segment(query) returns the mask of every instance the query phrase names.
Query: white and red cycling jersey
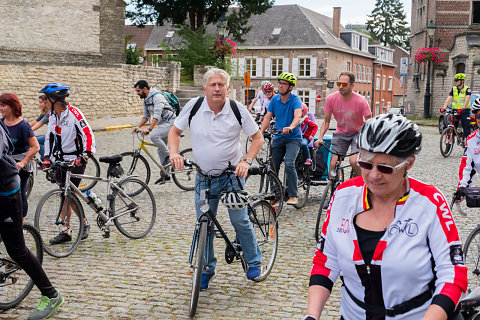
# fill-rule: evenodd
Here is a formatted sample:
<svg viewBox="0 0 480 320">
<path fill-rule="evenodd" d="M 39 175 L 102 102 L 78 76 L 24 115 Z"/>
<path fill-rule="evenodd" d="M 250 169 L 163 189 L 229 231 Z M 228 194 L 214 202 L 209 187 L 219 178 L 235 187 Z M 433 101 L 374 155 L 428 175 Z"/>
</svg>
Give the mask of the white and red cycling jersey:
<svg viewBox="0 0 480 320">
<path fill-rule="evenodd" d="M 464 265 L 460 239 L 450 210 L 442 193 L 434 187 L 407 177 L 408 192 L 397 202 L 394 219 L 381 238 L 376 247 L 371 262 L 367 265 L 364 261 L 358 245 L 358 240 L 353 221 L 356 215 L 371 208 L 368 190 L 361 176 L 349 180 L 338 187 L 332 198 L 326 214 L 321 236 L 313 262 L 310 281 L 310 285 L 321 285 L 331 290 L 331 286 L 341 275 L 345 285 L 357 299 L 364 303 L 379 305 L 388 309 L 405 302 L 427 291 L 434 278 L 434 296 L 422 305 L 403 314 L 392 317 L 385 316 L 385 319 L 421 319 L 431 303 L 438 304 L 447 311 L 452 311 L 467 288 L 467 269 Z M 366 311 L 357 305 L 342 286 L 341 295 L 340 312 L 347 319 L 384 319 L 380 317 L 372 317 L 372 313 Z"/>
<path fill-rule="evenodd" d="M 61 114 L 59 118 L 54 111 L 49 118 L 47 132 L 45 136 L 45 155 L 51 158 L 52 148 L 54 144 L 57 149 L 60 160 L 69 161 L 74 160 L 78 157 L 86 155 L 89 153 L 94 154 L 95 152 L 95 140 L 93 132 L 81 111 L 75 107 L 67 104 L 66 109 Z"/>
<path fill-rule="evenodd" d="M 465 147 L 464 154 L 462 158 L 459 170 L 459 183 L 458 187 L 468 187 L 473 182 L 473 178 L 476 172 L 479 172 L 480 166 L 480 133 L 479 129 L 477 129 L 467 137 Z"/>
</svg>

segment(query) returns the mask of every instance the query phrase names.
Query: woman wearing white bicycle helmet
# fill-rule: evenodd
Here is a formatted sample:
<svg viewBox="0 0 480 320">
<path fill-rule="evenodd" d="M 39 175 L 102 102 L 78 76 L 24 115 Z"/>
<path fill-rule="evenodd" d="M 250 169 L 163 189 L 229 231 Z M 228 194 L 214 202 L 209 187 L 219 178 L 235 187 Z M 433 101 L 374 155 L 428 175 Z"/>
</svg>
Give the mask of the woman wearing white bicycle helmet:
<svg viewBox="0 0 480 320">
<path fill-rule="evenodd" d="M 421 150 L 422 136 L 417 126 L 401 115 L 383 114 L 367 121 L 360 130 L 358 144 L 360 151 L 357 161 L 363 175 L 346 181 L 338 187 L 329 205 L 314 260 L 310 280 L 307 315 L 305 319 L 319 319 L 335 281 L 341 275 L 344 284 L 341 290 L 340 313 L 347 319 L 445 319 L 452 315 L 461 295 L 467 288 L 467 270 L 463 263 L 462 250 L 457 230 L 444 196 L 438 189 L 409 177 L 407 173 L 414 163 L 416 154 Z"/>
<path fill-rule="evenodd" d="M 250 112 L 257 101 L 260 101 L 261 106 L 262 105 L 265 98 L 266 98 L 266 94 L 265 89 L 268 85 L 272 86 L 271 82 L 267 80 L 261 82 L 261 88 L 248 107 L 248 109 Z"/>
</svg>

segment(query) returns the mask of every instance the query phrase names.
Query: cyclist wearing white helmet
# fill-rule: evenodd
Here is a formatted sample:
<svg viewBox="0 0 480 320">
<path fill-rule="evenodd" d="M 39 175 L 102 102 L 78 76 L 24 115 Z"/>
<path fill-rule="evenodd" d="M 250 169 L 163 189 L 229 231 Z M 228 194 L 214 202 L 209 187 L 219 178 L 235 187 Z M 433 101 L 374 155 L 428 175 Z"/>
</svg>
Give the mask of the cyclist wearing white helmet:
<svg viewBox="0 0 480 320">
<path fill-rule="evenodd" d="M 422 136 L 417 126 L 401 115 L 383 114 L 366 121 L 359 132 L 358 145 L 360 152 L 357 162 L 361 169 L 361 176 L 349 180 L 338 186 L 330 202 L 313 262 L 309 286 L 307 316 L 303 319 L 314 320 L 319 319 L 334 283 L 340 275 L 344 284 L 341 290 L 340 313 L 347 319 L 445 319 L 452 315 L 461 295 L 467 288 L 467 269 L 463 262 L 462 247 L 454 221 L 445 198 L 437 188 L 409 177 L 407 173 L 415 163 L 415 156 L 421 149 Z"/>
<path fill-rule="evenodd" d="M 467 86 L 463 85 L 467 76 L 463 73 L 457 73 L 454 78 L 455 84 L 449 94 L 444 104 L 443 108 L 447 108 L 451 102 L 453 110 L 462 110 L 461 116 L 460 116 L 462 124 L 464 136 L 465 137 L 469 136 L 471 131 L 470 128 L 470 105 L 471 89 Z"/>
<path fill-rule="evenodd" d="M 257 94 L 248 107 L 248 111 L 251 111 L 253 107 L 257 101 L 260 101 L 261 104 L 263 104 L 263 102 L 266 97 L 265 87 L 268 85 L 272 85 L 270 81 L 266 80 L 261 82 L 261 88 L 258 92 Z"/>
</svg>

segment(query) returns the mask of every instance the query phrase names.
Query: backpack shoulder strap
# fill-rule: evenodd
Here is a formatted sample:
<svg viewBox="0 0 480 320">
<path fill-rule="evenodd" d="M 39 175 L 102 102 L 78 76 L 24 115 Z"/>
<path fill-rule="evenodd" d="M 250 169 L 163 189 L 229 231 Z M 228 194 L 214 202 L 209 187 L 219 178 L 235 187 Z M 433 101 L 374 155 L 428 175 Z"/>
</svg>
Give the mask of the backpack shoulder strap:
<svg viewBox="0 0 480 320">
<path fill-rule="evenodd" d="M 235 101 L 230 99 L 230 104 L 231 108 L 235 115 L 240 126 L 242 126 L 242 124 L 241 115 L 237 105 Z"/>
<path fill-rule="evenodd" d="M 202 103 L 203 103 L 204 98 L 203 96 L 198 98 L 195 104 L 191 110 L 190 113 L 188 120 L 188 121 L 189 127 L 191 122 L 191 121 L 193 117 L 198 111 Z"/>
</svg>

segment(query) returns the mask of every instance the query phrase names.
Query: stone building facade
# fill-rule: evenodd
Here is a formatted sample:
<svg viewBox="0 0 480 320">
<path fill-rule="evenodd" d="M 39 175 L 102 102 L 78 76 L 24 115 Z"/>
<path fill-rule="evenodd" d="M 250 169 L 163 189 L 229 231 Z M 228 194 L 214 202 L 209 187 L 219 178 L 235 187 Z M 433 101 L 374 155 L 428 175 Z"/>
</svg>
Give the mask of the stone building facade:
<svg viewBox="0 0 480 320">
<path fill-rule="evenodd" d="M 126 3 L 122 0 L 72 0 L 26 1 L 7 0 L 0 2 L 0 76 L 0 93 L 11 92 L 18 95 L 23 105 L 23 115 L 28 120 L 34 119 L 38 112 L 37 98 L 42 87 L 51 82 L 59 82 L 71 87 L 70 102 L 81 109 L 87 117 L 110 117 L 140 114 L 142 100 L 136 95 L 133 86 L 137 80 L 144 79 L 157 88 L 174 92 L 179 88 L 180 78 L 180 63 L 168 62 L 155 67 L 125 65 L 124 39 L 125 11 Z"/>
</svg>

